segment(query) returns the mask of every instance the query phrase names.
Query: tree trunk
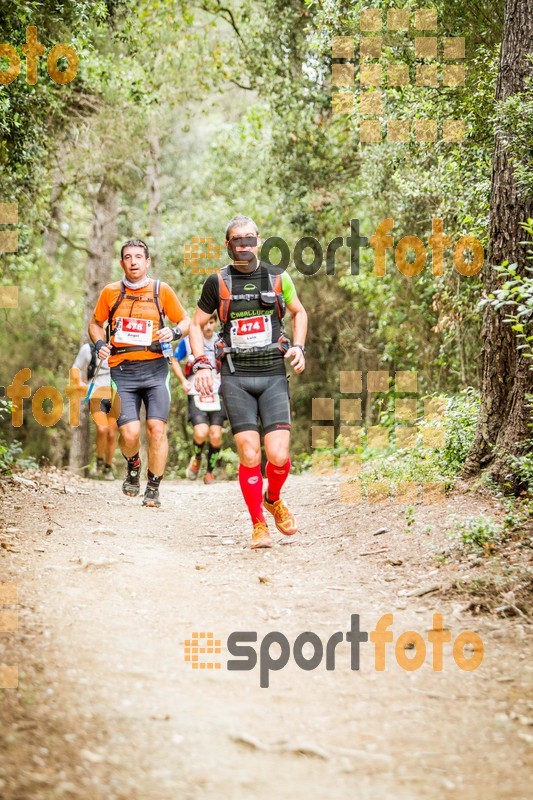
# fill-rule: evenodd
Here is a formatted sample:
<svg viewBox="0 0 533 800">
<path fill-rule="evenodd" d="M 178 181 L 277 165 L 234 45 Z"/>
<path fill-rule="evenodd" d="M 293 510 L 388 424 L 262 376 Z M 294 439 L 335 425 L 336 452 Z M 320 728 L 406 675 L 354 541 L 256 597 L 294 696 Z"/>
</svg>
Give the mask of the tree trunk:
<svg viewBox="0 0 533 800">
<path fill-rule="evenodd" d="M 56 167 L 53 174 L 52 185 L 50 199 L 50 211 L 48 224 L 44 230 L 43 241 L 43 253 L 50 262 L 54 262 L 56 257 L 59 239 L 59 227 L 63 216 L 62 211 L 62 204 L 65 187 L 64 182 L 65 176 L 64 172 L 67 146 L 65 141 L 61 141 L 57 149 L 56 162 Z"/>
<path fill-rule="evenodd" d="M 488 466 L 491 477 L 501 485 L 506 484 L 516 489 L 509 462 L 509 455 L 517 455 L 530 433 L 528 425 L 530 418 L 526 395 L 533 391 L 533 371 L 517 349 L 518 341 L 515 333 L 505 321 L 505 308 L 496 311 L 490 306 L 486 306 L 482 327 L 483 353 L 481 407 L 475 439 L 465 465 L 464 475 L 471 476 Z M 484 287 L 487 294 L 495 291 L 499 285 L 498 273 L 492 268 L 505 260 L 519 265 L 518 272 L 524 276 L 526 261 L 526 247 L 519 242 L 524 239 L 524 232 L 519 223 L 533 216 L 533 198 L 520 195 L 513 173 L 512 166 L 501 137 L 496 134 L 493 161 L 490 210 L 488 267 L 484 275 Z M 525 78 L 532 74 L 532 66 L 525 56 L 533 51 L 533 18 L 528 0 L 508 0 L 506 10 L 496 94 L 496 100 L 500 102 L 525 89 Z"/>
<path fill-rule="evenodd" d="M 90 231 L 88 244 L 89 254 L 86 271 L 86 298 L 82 334 L 80 345 L 87 341 L 87 328 L 99 295 L 104 285 L 110 282 L 114 253 L 114 247 L 118 233 L 117 217 L 118 219 L 119 195 L 117 189 L 104 178 L 95 197 L 93 205 L 93 219 Z M 73 433 L 70 452 L 69 466 L 71 470 L 87 474 L 91 449 L 91 436 L 87 403 L 81 403 L 82 411 L 79 428 L 73 428 Z"/>
<path fill-rule="evenodd" d="M 161 231 L 161 201 L 160 178 L 160 146 L 159 139 L 154 130 L 149 130 L 147 138 L 149 147 L 146 174 L 148 201 L 149 233 L 153 238 L 154 249 L 157 253 L 157 246 Z"/>
</svg>

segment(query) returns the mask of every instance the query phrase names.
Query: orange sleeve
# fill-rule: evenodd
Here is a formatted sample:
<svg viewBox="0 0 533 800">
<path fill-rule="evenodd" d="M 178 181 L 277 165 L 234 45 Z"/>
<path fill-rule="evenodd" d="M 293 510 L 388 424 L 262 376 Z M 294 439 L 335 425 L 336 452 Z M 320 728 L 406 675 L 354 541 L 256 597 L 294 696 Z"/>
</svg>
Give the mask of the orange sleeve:
<svg viewBox="0 0 533 800">
<path fill-rule="evenodd" d="M 161 302 L 164 313 L 172 322 L 178 324 L 188 315 L 175 293 L 168 284 L 165 283 L 161 285 Z"/>
<path fill-rule="evenodd" d="M 109 286 L 106 286 L 102 291 L 93 312 L 96 321 L 102 324 L 108 320 L 108 317 L 111 307 L 109 303 L 110 295 Z"/>
</svg>

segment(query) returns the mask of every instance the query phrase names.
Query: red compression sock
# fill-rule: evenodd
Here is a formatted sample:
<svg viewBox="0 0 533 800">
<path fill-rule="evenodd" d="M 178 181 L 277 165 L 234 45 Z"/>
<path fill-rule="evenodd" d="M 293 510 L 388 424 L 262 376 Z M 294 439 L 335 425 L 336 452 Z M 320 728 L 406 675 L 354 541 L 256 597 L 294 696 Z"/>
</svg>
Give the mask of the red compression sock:
<svg viewBox="0 0 533 800">
<path fill-rule="evenodd" d="M 239 468 L 239 481 L 242 493 L 252 519 L 254 525 L 258 522 L 265 522 L 262 504 L 262 491 L 263 484 L 260 465 L 253 467 L 247 467 L 240 463 Z"/>
<path fill-rule="evenodd" d="M 265 472 L 268 480 L 267 498 L 271 503 L 279 500 L 281 490 L 288 476 L 291 465 L 290 459 L 289 458 L 283 466 L 276 466 L 269 461 L 267 463 Z"/>
</svg>

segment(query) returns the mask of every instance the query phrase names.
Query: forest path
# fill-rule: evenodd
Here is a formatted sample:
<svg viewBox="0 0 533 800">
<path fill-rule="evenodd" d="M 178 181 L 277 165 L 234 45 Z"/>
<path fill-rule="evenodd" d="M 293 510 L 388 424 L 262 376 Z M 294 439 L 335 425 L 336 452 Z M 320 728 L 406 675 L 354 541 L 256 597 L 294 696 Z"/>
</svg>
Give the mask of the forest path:
<svg viewBox="0 0 533 800">
<path fill-rule="evenodd" d="M 42 473 L 37 487 L 4 484 L 0 563 L 0 582 L 19 586 L 19 631 L 0 635 L 0 662 L 19 665 L 19 688 L 0 692 L 1 749 L 0 794 L 4 800 L 36 800 L 69 797 L 90 800 L 194 800 L 202 798 L 305 798 L 309 800 L 421 800 L 468 795 L 470 800 L 523 800 L 530 795 L 531 706 L 531 627 L 524 621 L 470 616 L 463 602 L 446 598 L 446 590 L 462 567 L 436 562 L 434 553 L 446 543 L 450 517 L 499 507 L 495 502 L 455 492 L 444 505 L 416 506 L 414 530 L 405 534 L 404 508 L 392 505 L 341 505 L 335 481 L 310 475 L 290 476 L 285 495 L 302 528 L 294 540 L 275 534 L 273 550 L 249 551 L 250 526 L 237 483 L 164 482 L 161 510 L 141 508 L 141 500 L 123 497 L 119 484 L 72 480 L 65 472 Z M 360 614 L 361 630 L 371 631 L 386 612 L 394 614 L 394 643 L 386 645 L 386 671 L 374 669 L 374 644 L 361 644 L 361 670 L 350 670 L 350 644 L 337 644 L 335 671 L 325 671 L 325 660 L 311 672 L 297 667 L 291 650 L 298 633 L 314 631 L 324 644 L 335 631 L 349 631 L 351 614 Z M 258 631 L 257 652 L 266 633 L 281 630 L 292 646 L 286 668 L 270 673 L 270 687 L 261 689 L 259 666 L 250 671 L 227 671 L 227 636 L 233 631 Z M 475 630 L 486 648 L 483 663 L 471 673 L 457 668 L 449 644 L 444 645 L 444 670 L 434 673 L 428 634 L 434 612 L 442 613 L 453 640 L 463 630 Z M 221 669 L 194 669 L 184 659 L 184 643 L 195 632 L 212 632 L 222 642 Z M 395 661 L 395 641 L 407 630 L 417 630 L 427 643 L 426 662 L 416 671 L 405 671 Z M 417 597 L 417 589 L 442 588 Z"/>
</svg>

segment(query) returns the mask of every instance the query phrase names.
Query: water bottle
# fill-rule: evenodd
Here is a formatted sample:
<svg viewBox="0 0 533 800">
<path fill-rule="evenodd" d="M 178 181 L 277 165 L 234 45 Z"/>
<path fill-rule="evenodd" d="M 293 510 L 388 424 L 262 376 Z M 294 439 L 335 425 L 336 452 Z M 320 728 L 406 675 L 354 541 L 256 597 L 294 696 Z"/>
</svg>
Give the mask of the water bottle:
<svg viewBox="0 0 533 800">
<path fill-rule="evenodd" d="M 167 360 L 170 365 L 173 355 L 173 348 L 171 342 L 160 342 L 162 354 Z"/>
</svg>

